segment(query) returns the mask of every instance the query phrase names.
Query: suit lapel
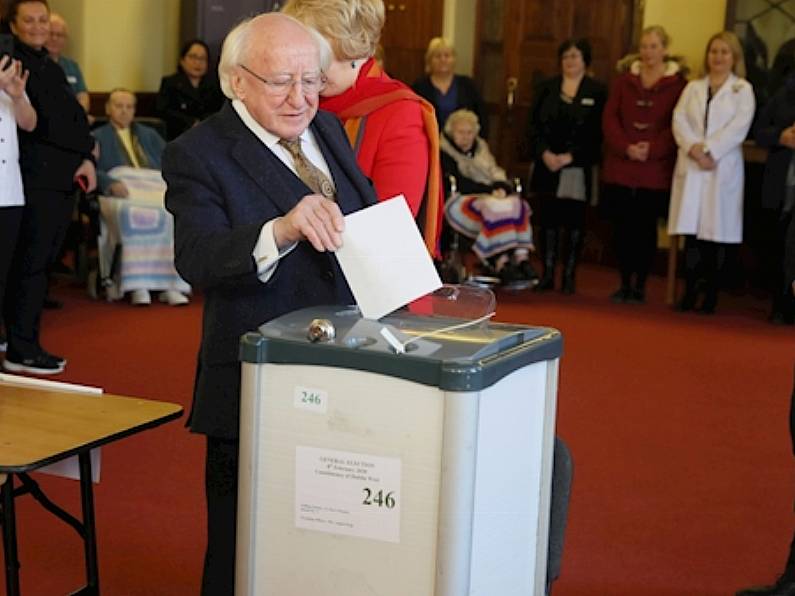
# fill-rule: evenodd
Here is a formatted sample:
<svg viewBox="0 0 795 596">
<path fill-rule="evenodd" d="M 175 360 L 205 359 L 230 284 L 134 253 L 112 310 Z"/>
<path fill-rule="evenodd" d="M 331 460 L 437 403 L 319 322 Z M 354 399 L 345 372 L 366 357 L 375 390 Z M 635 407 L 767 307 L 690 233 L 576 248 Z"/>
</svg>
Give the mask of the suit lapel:
<svg viewBox="0 0 795 596">
<path fill-rule="evenodd" d="M 297 203 L 299 198 L 289 187 L 287 181 L 293 174 L 243 123 L 235 112 L 230 102 L 222 108 L 222 115 L 226 121 L 225 129 L 233 140 L 231 154 L 241 167 L 256 183 L 261 189 L 266 197 L 284 213 L 290 211 Z"/>
<path fill-rule="evenodd" d="M 341 126 L 336 119 L 336 116 L 329 115 L 325 116 L 319 112 L 311 124 L 310 127 L 321 149 L 334 178 L 343 175 L 351 182 L 358 194 L 363 200 L 365 206 L 376 203 L 374 192 L 367 179 L 358 167 L 351 148 Z M 340 207 L 344 214 L 359 209 L 361 205 L 346 201 L 348 197 L 338 197 Z M 330 128 L 334 126 L 337 130 L 337 134 Z M 338 167 L 341 172 L 335 172 Z"/>
</svg>

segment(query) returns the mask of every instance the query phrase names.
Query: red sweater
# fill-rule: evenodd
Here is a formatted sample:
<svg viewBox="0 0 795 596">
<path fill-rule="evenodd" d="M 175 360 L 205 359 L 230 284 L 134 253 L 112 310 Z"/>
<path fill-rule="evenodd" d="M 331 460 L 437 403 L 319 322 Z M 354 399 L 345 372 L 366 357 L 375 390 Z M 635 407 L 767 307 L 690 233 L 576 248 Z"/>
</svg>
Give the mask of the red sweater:
<svg viewBox="0 0 795 596">
<path fill-rule="evenodd" d="M 357 162 L 364 173 L 373 181 L 379 200 L 384 200 L 403 193 L 415 218 L 424 198 L 428 171 L 430 146 L 423 122 L 420 103 L 410 100 L 399 100 L 379 108 L 367 115 L 364 130 L 357 157 Z M 372 67 L 372 60 L 362 67 L 357 81 L 354 86 L 337 96 L 321 99 L 320 108 L 339 115 L 355 102 L 363 99 L 359 83 Z M 384 73 L 381 78 L 387 81 L 393 81 Z M 341 117 L 343 124 L 348 120 Z"/>
<path fill-rule="evenodd" d="M 649 89 L 644 89 L 636 67 L 614 79 L 602 118 L 605 147 L 603 167 L 603 178 L 606 183 L 621 185 L 626 187 L 665 190 L 670 188 L 677 150 L 671 129 L 672 113 L 686 82 L 675 63 L 670 62 L 667 73 Z M 650 144 L 648 160 L 643 162 L 628 159 L 626 152 L 628 145 L 647 140 Z"/>
</svg>

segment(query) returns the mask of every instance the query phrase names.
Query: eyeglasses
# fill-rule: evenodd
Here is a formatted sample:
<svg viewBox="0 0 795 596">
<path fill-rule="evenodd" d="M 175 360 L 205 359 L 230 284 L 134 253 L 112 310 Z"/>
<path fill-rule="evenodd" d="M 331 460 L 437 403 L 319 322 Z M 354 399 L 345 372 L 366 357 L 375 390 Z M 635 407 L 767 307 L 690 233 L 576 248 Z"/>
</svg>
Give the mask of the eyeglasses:
<svg viewBox="0 0 795 596">
<path fill-rule="evenodd" d="M 308 74 L 300 78 L 295 78 L 291 75 L 277 75 L 269 79 L 264 78 L 254 72 L 243 64 L 238 64 L 241 68 L 264 84 L 269 95 L 279 97 L 288 95 L 291 91 L 294 85 L 300 82 L 302 92 L 306 95 L 311 95 L 316 94 L 324 89 L 327 81 L 326 76 L 321 73 L 313 74 Z"/>
<path fill-rule="evenodd" d="M 193 54 L 189 53 L 185 55 L 185 58 L 188 58 L 196 61 L 207 62 L 208 60 L 207 56 L 198 54 Z"/>
</svg>

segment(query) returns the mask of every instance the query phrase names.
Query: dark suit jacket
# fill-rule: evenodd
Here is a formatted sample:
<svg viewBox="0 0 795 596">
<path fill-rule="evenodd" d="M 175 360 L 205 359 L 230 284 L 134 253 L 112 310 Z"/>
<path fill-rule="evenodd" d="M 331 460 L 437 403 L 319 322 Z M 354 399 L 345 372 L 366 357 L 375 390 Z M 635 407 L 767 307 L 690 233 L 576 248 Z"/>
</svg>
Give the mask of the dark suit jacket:
<svg viewBox="0 0 795 596">
<path fill-rule="evenodd" d="M 15 44 L 15 57 L 21 61 L 24 69 L 30 73 L 26 86 L 26 92 L 37 114 L 37 127 L 30 132 L 19 129 L 20 163 L 25 190 L 51 190 L 69 192 L 74 188 L 73 175 L 84 159 L 93 159 L 90 152 L 95 142 L 91 136 L 85 113 L 72 92 L 63 70 L 55 62 L 48 58 L 46 50 L 36 50 L 16 39 Z"/>
<path fill-rule="evenodd" d="M 238 436 L 240 373 L 238 346 L 241 335 L 276 317 L 296 309 L 323 304 L 350 304 L 354 301 L 334 255 L 316 252 L 308 242 L 302 242 L 281 260 L 269 281 L 262 284 L 257 275 L 252 253 L 264 223 L 286 213 L 311 191 L 245 126 L 229 102 L 219 112 L 168 145 L 163 157 L 163 175 L 167 183 L 166 207 L 175 217 L 175 267 L 193 287 L 203 289 L 205 297 L 202 338 L 190 425 L 193 431 L 227 439 Z M 320 111 L 310 125 L 337 186 L 337 201 L 343 213 L 349 213 L 376 202 L 376 195 L 368 179 L 361 173 L 338 118 Z"/>
<path fill-rule="evenodd" d="M 556 154 L 570 152 L 574 159 L 572 166 L 584 168 L 589 195 L 591 184 L 591 167 L 599 161 L 601 155 L 602 141 L 601 118 L 607 95 L 606 86 L 588 76 L 583 77 L 576 96 L 570 105 L 560 99 L 562 77 L 558 75 L 543 82 L 535 90 L 527 128 L 527 140 L 535 162 L 531 184 L 533 190 L 546 193 L 554 193 L 557 189 L 560 172 L 551 172 L 540 158 L 546 149 Z"/>
<path fill-rule="evenodd" d="M 217 80 L 210 76 L 205 76 L 201 81 L 198 88 L 194 88 L 187 76 L 181 71 L 169 76 L 163 77 L 156 101 L 156 111 L 166 124 L 167 134 L 167 139 L 172 140 L 196 123 L 217 112 L 222 106 L 224 99 L 219 87 Z"/>
<path fill-rule="evenodd" d="M 762 193 L 762 206 L 771 209 L 780 209 L 784 198 L 786 177 L 793 150 L 779 143 L 781 132 L 795 122 L 795 74 L 787 80 L 785 84 L 768 102 L 758 116 L 754 131 L 755 140 L 761 146 L 768 148 L 768 156 L 765 166 Z"/>
<path fill-rule="evenodd" d="M 791 287 L 795 279 L 795 217 L 791 217 L 786 238 L 785 257 L 785 280 Z"/>
</svg>

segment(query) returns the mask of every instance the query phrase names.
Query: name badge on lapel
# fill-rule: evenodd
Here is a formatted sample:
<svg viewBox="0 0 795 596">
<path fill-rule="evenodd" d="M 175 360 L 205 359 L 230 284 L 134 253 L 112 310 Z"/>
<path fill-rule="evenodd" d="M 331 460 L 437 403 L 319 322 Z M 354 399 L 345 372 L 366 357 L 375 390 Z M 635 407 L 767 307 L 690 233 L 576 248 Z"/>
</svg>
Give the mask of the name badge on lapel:
<svg viewBox="0 0 795 596">
<path fill-rule="evenodd" d="M 581 99 L 581 104 L 585 106 L 591 106 L 595 105 L 595 100 L 592 98 L 587 98 L 587 97 Z"/>
</svg>

